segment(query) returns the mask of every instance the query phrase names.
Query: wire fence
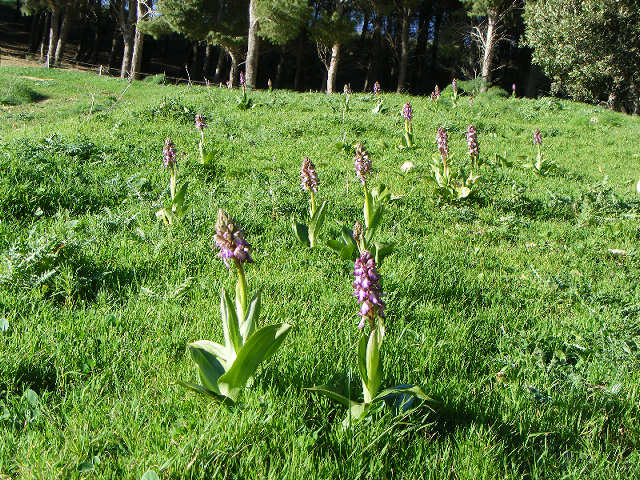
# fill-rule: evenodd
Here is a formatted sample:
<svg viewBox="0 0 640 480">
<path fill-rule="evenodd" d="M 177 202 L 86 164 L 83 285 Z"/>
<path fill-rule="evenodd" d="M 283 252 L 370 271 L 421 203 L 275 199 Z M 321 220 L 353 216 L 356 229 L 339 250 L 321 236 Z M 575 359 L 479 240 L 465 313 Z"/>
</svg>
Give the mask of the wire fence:
<svg viewBox="0 0 640 480">
<path fill-rule="evenodd" d="M 67 69 L 66 70 L 80 69 L 87 72 L 93 72 L 102 77 L 102 75 L 116 77 L 120 77 L 120 69 L 110 67 L 104 64 L 96 64 L 80 61 L 68 56 L 63 56 L 61 62 L 49 68 Z M 143 79 L 160 75 L 166 80 L 176 84 L 183 83 L 191 85 L 212 85 L 206 78 L 203 80 L 195 80 L 191 79 L 187 66 L 185 65 L 185 72 L 188 78 L 171 76 L 164 73 L 135 72 L 136 78 Z M 46 66 L 46 61 L 39 60 L 34 57 L 38 56 L 25 51 L 18 53 L 11 52 L 0 47 L 0 55 L 28 60 L 32 57 L 32 60 Z M 126 78 L 132 80 L 131 72 L 126 72 Z M 226 86 L 221 81 L 218 86 Z"/>
</svg>

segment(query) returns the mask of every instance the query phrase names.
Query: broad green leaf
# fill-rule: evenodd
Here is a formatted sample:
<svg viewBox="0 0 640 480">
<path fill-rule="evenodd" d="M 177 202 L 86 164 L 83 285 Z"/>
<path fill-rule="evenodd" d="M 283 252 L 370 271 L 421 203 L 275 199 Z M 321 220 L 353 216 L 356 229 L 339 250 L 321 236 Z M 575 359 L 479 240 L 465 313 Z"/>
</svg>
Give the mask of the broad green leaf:
<svg viewBox="0 0 640 480">
<path fill-rule="evenodd" d="M 355 259 L 357 252 L 357 247 L 356 247 L 352 245 L 347 245 L 342 248 L 343 249 L 339 252 L 342 259 L 349 261 L 355 261 Z"/>
<path fill-rule="evenodd" d="M 364 196 L 364 201 L 363 212 L 365 221 L 365 225 L 366 229 L 373 228 L 372 225 L 374 214 L 374 210 L 373 199 L 370 192 L 365 187 Z"/>
<path fill-rule="evenodd" d="M 218 359 L 225 371 L 226 371 L 233 362 L 235 358 L 235 352 L 231 351 L 224 346 L 212 341 L 206 340 L 199 340 L 190 344 L 196 347 L 207 351 Z"/>
<path fill-rule="evenodd" d="M 158 474 L 153 470 L 149 470 L 142 475 L 141 480 L 160 480 Z"/>
<path fill-rule="evenodd" d="M 183 207 L 188 185 L 187 183 L 183 183 L 177 192 L 173 201 L 172 210 L 177 215 L 182 215 L 184 209 Z"/>
<path fill-rule="evenodd" d="M 342 236 L 344 241 L 346 245 L 351 245 L 355 248 L 357 249 L 357 245 L 353 237 L 353 231 L 350 229 L 346 227 L 342 227 Z"/>
<path fill-rule="evenodd" d="M 470 195 L 471 191 L 471 189 L 466 186 L 459 186 L 457 189 L 458 195 L 458 199 L 462 199 L 466 198 Z"/>
<path fill-rule="evenodd" d="M 230 349 L 233 349 L 237 354 L 240 349 L 242 344 L 239 329 L 238 321 L 234 305 L 226 291 L 222 288 L 221 295 L 221 314 L 226 347 Z"/>
<path fill-rule="evenodd" d="M 277 349 L 282 343 L 293 326 L 285 323 L 267 326 L 255 331 L 240 350 L 236 359 L 231 367 L 224 375 L 219 378 L 218 383 L 221 392 L 230 398 L 235 401 L 249 378 L 254 375 L 257 368 L 262 361 L 269 358 Z"/>
<path fill-rule="evenodd" d="M 309 233 L 309 229 L 307 225 L 296 222 L 295 219 L 292 219 L 292 225 L 294 233 L 299 242 L 308 247 L 310 246 Z"/>
<path fill-rule="evenodd" d="M 210 399 L 229 405 L 232 405 L 234 402 L 230 399 L 222 395 L 216 394 L 215 392 L 208 390 L 202 386 L 192 383 L 179 380 L 177 383 L 183 387 L 194 392 L 205 396 Z"/>
<path fill-rule="evenodd" d="M 380 186 L 372 190 L 372 197 L 376 206 L 386 204 L 390 199 L 391 195 L 391 191 L 382 183 Z"/>
<path fill-rule="evenodd" d="M 368 338 L 365 334 L 361 334 L 358 345 L 358 367 L 361 379 L 364 384 L 368 384 L 369 381 L 367 372 L 366 359 L 366 354 Z"/>
<path fill-rule="evenodd" d="M 348 408 L 352 408 L 354 406 L 359 405 L 359 403 L 349 399 L 343 395 L 336 392 L 336 391 L 325 385 L 316 386 L 309 388 L 304 389 L 312 392 L 316 392 L 329 398 L 334 401 L 339 403 Z"/>
<path fill-rule="evenodd" d="M 368 377 L 366 384 L 365 399 L 365 403 L 370 403 L 378 391 L 382 378 L 382 365 L 380 359 L 380 351 L 383 339 L 384 329 L 380 327 L 372 330 L 368 337 L 368 340 L 366 348 L 365 363 Z"/>
<path fill-rule="evenodd" d="M 174 213 L 169 209 L 164 208 L 159 210 L 155 214 L 158 219 L 163 221 L 165 225 L 172 225 L 176 219 L 176 217 Z"/>
<path fill-rule="evenodd" d="M 371 250 L 375 250 L 375 253 L 372 252 L 375 258 L 376 265 L 380 266 L 383 262 L 384 258 L 393 252 L 395 245 L 393 242 L 383 243 L 379 242 L 375 244 L 375 248 Z"/>
<path fill-rule="evenodd" d="M 319 232 L 323 225 L 325 219 L 326 213 L 326 208 L 327 202 L 325 201 L 316 211 L 310 221 L 309 227 L 309 231 L 314 233 Z"/>
<path fill-rule="evenodd" d="M 240 333 L 244 343 L 246 343 L 247 339 L 252 335 L 255 330 L 259 316 L 261 307 L 261 290 L 259 290 L 250 302 L 248 310 L 245 321 L 241 323 L 240 329 Z"/>
<path fill-rule="evenodd" d="M 203 158 L 203 162 L 201 162 L 205 165 L 209 165 L 214 162 L 213 161 L 215 157 L 215 151 L 211 150 L 204 152 Z"/>
<path fill-rule="evenodd" d="M 339 253 L 340 253 L 345 246 L 344 242 L 334 239 L 331 239 L 327 240 L 327 246 Z"/>
<path fill-rule="evenodd" d="M 419 386 L 413 385 L 397 385 L 397 386 L 383 390 L 374 398 L 373 402 L 385 401 L 392 404 L 393 407 L 397 410 L 406 411 L 414 405 L 416 399 L 422 400 L 427 402 L 431 405 L 435 405 L 435 400 L 425 394 Z"/>
<path fill-rule="evenodd" d="M 225 373 L 224 367 L 216 356 L 206 349 L 196 343 L 188 345 L 188 348 L 195 363 L 197 364 L 201 381 L 203 385 L 206 389 L 218 394 L 220 393 L 218 385 L 219 378 Z"/>
</svg>

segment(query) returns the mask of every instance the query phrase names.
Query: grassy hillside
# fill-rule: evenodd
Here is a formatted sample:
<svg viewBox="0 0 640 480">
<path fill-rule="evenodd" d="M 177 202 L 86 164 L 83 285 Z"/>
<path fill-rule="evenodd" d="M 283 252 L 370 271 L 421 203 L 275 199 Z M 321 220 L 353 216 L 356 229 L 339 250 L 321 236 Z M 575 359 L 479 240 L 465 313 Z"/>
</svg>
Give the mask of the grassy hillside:
<svg viewBox="0 0 640 480">
<path fill-rule="evenodd" d="M 634 186 L 640 175 L 640 120 L 592 106 L 554 99 L 509 99 L 496 92 L 453 107 L 446 97 L 437 110 L 428 99 L 384 94 L 388 113 L 373 115 L 374 98 L 356 93 L 342 123 L 342 95 L 252 92 L 255 109 L 239 110 L 236 90 L 136 83 L 72 72 L 3 68 L 0 73 L 0 280 L 0 478 L 139 478 L 151 468 L 162 478 L 436 478 L 634 478 L 640 476 L 640 253 L 638 249 L 640 201 Z M 399 417 L 386 410 L 344 432 L 341 427 L 344 410 L 302 389 L 324 383 L 360 395 L 356 361 L 358 304 L 352 296 L 352 265 L 325 247 L 308 250 L 294 242 L 290 217 L 305 218 L 308 198 L 299 185 L 300 160 L 310 156 L 320 176 L 319 198 L 329 202 L 326 237 L 339 235 L 339 223 L 351 225 L 362 217 L 362 189 L 353 172 L 353 153 L 335 147 L 344 134 L 346 143 L 365 142 L 374 164 L 373 184 L 386 183 L 395 198 L 386 209 L 380 233 L 397 246 L 379 270 L 387 304 L 387 335 L 384 346 L 384 384 L 417 383 L 440 403 L 433 412 L 425 407 Z M 243 396 L 240 409 L 228 409 L 186 391 L 175 382 L 196 379 L 196 370 L 184 346 L 197 339 L 222 340 L 217 298 L 221 287 L 233 288 L 233 278 L 217 256 L 212 239 L 218 207 L 238 220 L 252 245 L 255 263 L 247 267 L 250 289 L 263 288 L 263 324 L 288 321 L 297 327 Z M 438 126 L 447 128 L 455 168 L 466 162 L 465 131 L 474 123 L 485 162 L 471 198 L 451 203 L 438 201 L 428 175 Z M 167 135 L 186 156 L 178 158 L 179 182 L 188 182 L 187 213 L 179 224 L 166 228 L 153 215 L 168 196 L 168 173 L 162 166 L 162 148 Z M 544 153 L 557 167 L 543 177 L 521 166 L 536 156 L 531 139 L 535 127 L 542 132 Z M 216 151 L 212 166 L 200 166 L 193 117 L 199 111 L 207 117 L 207 147 Z M 413 103 L 416 149 L 399 150 L 402 104 Z M 413 161 L 416 169 L 402 174 L 400 165 Z"/>
</svg>

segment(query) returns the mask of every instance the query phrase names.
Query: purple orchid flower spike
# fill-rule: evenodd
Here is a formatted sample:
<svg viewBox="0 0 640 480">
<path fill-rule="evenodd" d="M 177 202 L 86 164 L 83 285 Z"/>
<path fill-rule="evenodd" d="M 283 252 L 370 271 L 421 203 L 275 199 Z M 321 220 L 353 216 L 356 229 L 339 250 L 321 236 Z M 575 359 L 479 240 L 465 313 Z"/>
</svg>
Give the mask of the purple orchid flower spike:
<svg viewBox="0 0 640 480">
<path fill-rule="evenodd" d="M 221 208 L 218 211 L 216 226 L 216 232 L 214 236 L 215 244 L 220 250 L 218 257 L 223 260 L 227 268 L 230 268 L 229 260 L 233 259 L 236 262 L 240 264 L 247 262 L 252 263 L 253 261 L 250 255 L 251 245 L 245 240 L 243 231 L 239 228 L 234 220 L 225 212 Z"/>
<path fill-rule="evenodd" d="M 370 252 L 365 250 L 355 262 L 354 267 L 354 275 L 355 279 L 353 283 L 354 295 L 360 304 L 360 310 L 359 314 L 361 318 L 358 328 L 363 328 L 367 320 L 374 329 L 374 321 L 376 317 L 384 318 L 385 303 L 382 299 L 382 290 L 380 284 L 375 261 Z"/>
</svg>

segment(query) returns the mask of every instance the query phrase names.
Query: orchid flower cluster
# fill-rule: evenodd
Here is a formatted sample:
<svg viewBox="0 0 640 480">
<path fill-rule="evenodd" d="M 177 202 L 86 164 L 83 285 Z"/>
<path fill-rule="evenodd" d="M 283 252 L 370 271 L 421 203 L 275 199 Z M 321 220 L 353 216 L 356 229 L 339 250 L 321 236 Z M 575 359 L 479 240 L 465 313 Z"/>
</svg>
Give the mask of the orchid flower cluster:
<svg viewBox="0 0 640 480">
<path fill-rule="evenodd" d="M 385 204 L 389 201 L 391 195 L 385 184 L 369 191 L 368 182 L 373 169 L 370 156 L 363 144 L 359 142 L 355 145 L 354 168 L 355 172 L 363 187 L 364 199 L 363 211 L 364 217 L 364 225 L 360 222 L 356 222 L 354 229 L 342 226 L 342 238 L 328 240 L 327 245 L 346 260 L 353 260 L 364 251 L 369 251 L 374 255 L 376 262 L 381 263 L 384 258 L 392 252 L 394 247 L 392 243 L 380 242 L 375 242 L 375 235 L 382 219 Z"/>
<path fill-rule="evenodd" d="M 512 98 L 516 98 L 516 83 L 513 83 L 512 86 Z"/>
<path fill-rule="evenodd" d="M 433 102 L 439 101 L 441 93 L 438 85 L 435 85 L 435 87 L 431 94 L 430 99 Z"/>
<path fill-rule="evenodd" d="M 170 138 L 166 138 L 163 150 L 163 166 L 168 169 L 170 173 L 170 205 L 161 209 L 156 212 L 156 217 L 164 222 L 165 225 L 172 225 L 184 212 L 184 204 L 187 188 L 186 182 L 177 190 L 177 169 L 178 155 L 175 146 Z"/>
<path fill-rule="evenodd" d="M 449 152 L 448 137 L 446 130 L 442 127 L 438 128 L 436 139 L 436 145 L 439 152 L 433 156 L 433 161 L 431 165 L 431 177 L 435 184 L 434 192 L 441 198 L 448 201 L 465 199 L 471 194 L 473 185 L 480 178 L 473 173 L 473 168 L 477 168 L 480 164 L 479 157 L 479 148 L 476 130 L 471 124 L 467 130 L 467 141 L 471 165 L 471 171 L 468 177 L 461 168 L 456 176 L 453 175 L 450 166 L 450 161 L 452 157 Z"/>
<path fill-rule="evenodd" d="M 401 114 L 404 119 L 404 126 L 402 136 L 403 143 L 400 147 L 401 149 L 413 147 L 413 130 L 412 126 L 413 112 L 411 104 L 408 102 L 406 102 L 401 113 Z"/>
<path fill-rule="evenodd" d="M 533 133 L 533 143 L 537 148 L 537 154 L 535 163 L 527 163 L 523 165 L 526 168 L 531 168 L 536 173 L 540 175 L 545 175 L 555 167 L 555 165 L 545 159 L 542 150 L 542 136 L 539 130 L 535 129 Z"/>
<path fill-rule="evenodd" d="M 385 104 L 381 94 L 382 90 L 379 82 L 376 81 L 373 86 L 373 93 L 376 99 L 377 99 L 377 103 L 375 107 L 370 111 L 374 114 L 385 113 L 388 109 L 382 105 Z"/>
<path fill-rule="evenodd" d="M 326 214 L 326 201 L 322 203 L 318 209 L 315 196 L 318 190 L 318 179 L 314 165 L 307 156 L 302 161 L 300 179 L 301 177 L 301 188 L 310 193 L 310 209 L 309 207 L 310 220 L 308 225 L 302 224 L 295 221 L 295 217 L 291 220 L 294 233 L 299 242 L 308 247 L 314 248 L 317 243 L 317 237 L 323 226 Z"/>
<path fill-rule="evenodd" d="M 198 113 L 195 117 L 195 121 L 194 121 L 196 129 L 199 131 L 200 135 L 199 147 L 200 163 L 204 165 L 210 163 L 213 158 L 213 152 L 205 152 L 205 140 L 204 131 L 208 126 L 202 114 Z"/>
<path fill-rule="evenodd" d="M 452 83 L 452 97 L 453 107 L 455 108 L 457 104 L 458 95 L 457 82 L 456 78 L 453 78 Z"/>
<path fill-rule="evenodd" d="M 386 305 L 384 300 L 375 258 L 369 251 L 363 250 L 355 260 L 353 273 L 354 277 L 353 286 L 354 291 L 353 295 L 360 305 L 358 328 L 360 332 L 357 355 L 359 375 L 361 379 L 363 394 L 363 402 L 357 402 L 324 385 L 312 387 L 310 391 L 319 393 L 345 406 L 348 410 L 347 416 L 343 422 L 343 427 L 348 427 L 352 422 L 361 420 L 369 413 L 374 405 L 383 401 L 403 410 L 409 409 L 417 399 L 426 400 L 432 400 L 417 386 L 402 384 L 379 392 L 383 379 L 382 356 L 381 350 L 385 334 L 385 326 L 384 322 Z"/>
<path fill-rule="evenodd" d="M 240 70 L 239 77 L 239 83 L 242 90 L 242 96 L 237 98 L 238 106 L 239 109 L 244 110 L 252 108 L 253 104 L 252 100 L 248 96 L 246 90 L 246 85 L 244 73 Z"/>
<path fill-rule="evenodd" d="M 244 265 L 253 262 L 251 255 L 251 246 L 244 237 L 244 233 L 237 224 L 227 213 L 220 209 L 218 213 L 214 238 L 216 247 L 220 249 L 218 257 L 222 259 L 228 269 L 233 268 L 237 273 L 235 303 L 223 287 L 221 294 L 220 310 L 224 336 L 224 345 L 207 340 L 199 340 L 188 345 L 188 350 L 197 366 L 201 384 L 186 382 L 179 382 L 185 387 L 226 404 L 234 404 L 247 383 L 254 375 L 259 365 L 273 355 L 283 342 L 293 326 L 287 323 L 276 324 L 258 328 L 258 321 L 261 308 L 261 290 L 257 291 L 249 301 Z"/>
<path fill-rule="evenodd" d="M 350 97 L 352 92 L 350 86 L 346 83 L 343 88 L 344 98 L 342 117 L 342 121 L 344 124 L 346 114 L 350 109 Z"/>
</svg>

